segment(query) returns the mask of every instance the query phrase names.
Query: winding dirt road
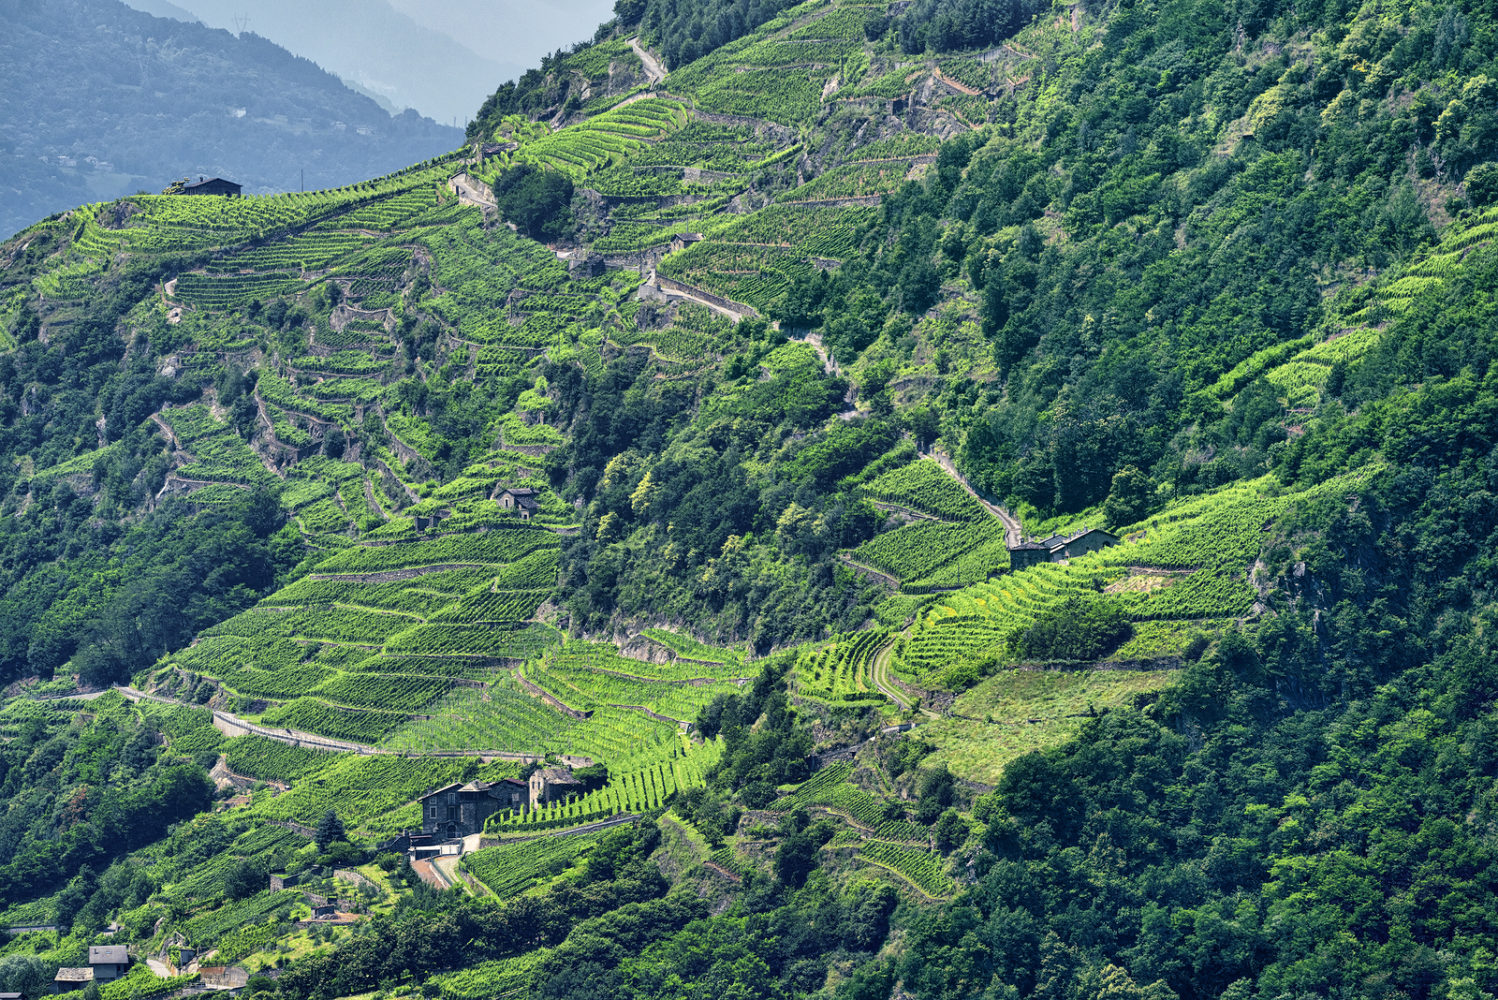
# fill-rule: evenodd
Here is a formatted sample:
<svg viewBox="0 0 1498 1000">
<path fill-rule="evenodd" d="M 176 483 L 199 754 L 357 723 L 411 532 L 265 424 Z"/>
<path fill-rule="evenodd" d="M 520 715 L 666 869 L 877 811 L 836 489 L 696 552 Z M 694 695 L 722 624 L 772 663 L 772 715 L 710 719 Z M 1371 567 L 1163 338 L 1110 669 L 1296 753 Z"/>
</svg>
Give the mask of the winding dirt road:
<svg viewBox="0 0 1498 1000">
<path fill-rule="evenodd" d="M 920 457 L 934 461 L 988 511 L 1004 523 L 1006 545 L 1012 549 L 1024 541 L 1024 531 L 1021 522 L 1012 514 L 1003 508 L 991 503 L 978 494 L 956 467 L 949 455 L 942 452 L 921 453 Z"/>
<path fill-rule="evenodd" d="M 913 703 L 907 694 L 900 689 L 891 675 L 890 663 L 896 639 L 892 637 L 875 655 L 871 668 L 871 678 L 878 690 L 900 707 L 901 711 L 909 711 L 912 707 Z M 927 719 L 937 719 L 941 717 L 939 713 L 922 705 L 919 710 Z"/>
<path fill-rule="evenodd" d="M 649 80 L 652 86 L 663 82 L 667 74 L 662 64 L 640 44 L 640 40 L 638 36 L 630 39 L 628 43 L 640 59 Z"/>
</svg>

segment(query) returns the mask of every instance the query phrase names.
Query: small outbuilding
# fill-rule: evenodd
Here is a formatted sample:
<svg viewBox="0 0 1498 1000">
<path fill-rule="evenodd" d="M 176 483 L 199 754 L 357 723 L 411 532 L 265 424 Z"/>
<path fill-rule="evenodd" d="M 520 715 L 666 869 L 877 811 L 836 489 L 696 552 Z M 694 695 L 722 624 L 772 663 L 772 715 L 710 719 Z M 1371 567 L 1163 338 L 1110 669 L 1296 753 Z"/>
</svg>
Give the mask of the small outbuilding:
<svg viewBox="0 0 1498 1000">
<path fill-rule="evenodd" d="M 94 970 L 90 967 L 63 967 L 58 969 L 54 981 L 54 993 L 64 993 L 85 988 L 87 984 L 94 981 Z"/>
<path fill-rule="evenodd" d="M 1027 540 L 1009 548 L 1011 570 L 1018 570 L 1046 562 L 1060 562 L 1118 544 L 1120 539 L 1111 533 L 1101 529 L 1085 528 L 1070 535 L 1057 535 L 1037 541 Z"/>
<path fill-rule="evenodd" d="M 603 255 L 595 252 L 587 252 L 574 257 L 568 263 L 569 272 L 572 276 L 580 278 L 590 278 L 599 277 L 607 272 L 607 263 Z"/>
<path fill-rule="evenodd" d="M 240 989 L 247 986 L 249 976 L 247 971 L 244 967 L 237 965 L 230 966 L 216 966 L 200 967 L 198 971 L 204 986 L 211 990 L 225 990 Z"/>
<path fill-rule="evenodd" d="M 1044 545 L 1031 541 L 1025 541 L 1009 548 L 1010 569 L 1016 571 L 1042 563 L 1050 561 L 1049 549 Z"/>
</svg>

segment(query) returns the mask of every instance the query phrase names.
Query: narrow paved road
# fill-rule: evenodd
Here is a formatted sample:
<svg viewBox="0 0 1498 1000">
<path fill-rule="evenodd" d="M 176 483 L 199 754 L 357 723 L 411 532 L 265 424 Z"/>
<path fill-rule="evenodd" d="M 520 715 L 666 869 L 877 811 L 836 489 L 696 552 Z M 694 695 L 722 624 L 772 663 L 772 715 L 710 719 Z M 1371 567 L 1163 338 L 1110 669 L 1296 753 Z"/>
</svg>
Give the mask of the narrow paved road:
<svg viewBox="0 0 1498 1000">
<path fill-rule="evenodd" d="M 640 59 L 650 83 L 655 86 L 663 81 L 667 75 L 665 69 L 659 61 L 640 44 L 639 36 L 629 39 L 629 44 Z"/>
<path fill-rule="evenodd" d="M 949 455 L 941 452 L 922 453 L 920 457 L 934 461 L 950 476 L 956 481 L 988 511 L 1003 522 L 1005 526 L 1006 545 L 1012 549 L 1024 541 L 1023 527 L 1020 521 L 1008 511 L 987 501 L 974 490 L 955 465 Z"/>
<path fill-rule="evenodd" d="M 239 718 L 233 714 L 213 709 L 215 721 L 246 734 L 252 734 L 290 745 L 298 745 L 339 752 L 356 753 L 366 755 L 384 755 L 431 758 L 479 757 L 486 762 L 503 759 L 521 762 L 539 762 L 545 758 L 542 754 L 486 750 L 434 751 L 399 750 L 332 739 L 324 736 L 287 729 L 268 728 Z M 188 707 L 202 707 L 176 699 L 148 693 L 126 686 L 115 686 L 121 695 L 132 701 L 149 700 L 164 704 L 182 705 Z"/>
<path fill-rule="evenodd" d="M 497 209 L 497 204 L 488 192 L 486 186 L 470 177 L 465 173 L 460 173 L 450 179 L 450 187 L 458 196 L 460 200 L 472 203 L 484 208 Z"/>
</svg>

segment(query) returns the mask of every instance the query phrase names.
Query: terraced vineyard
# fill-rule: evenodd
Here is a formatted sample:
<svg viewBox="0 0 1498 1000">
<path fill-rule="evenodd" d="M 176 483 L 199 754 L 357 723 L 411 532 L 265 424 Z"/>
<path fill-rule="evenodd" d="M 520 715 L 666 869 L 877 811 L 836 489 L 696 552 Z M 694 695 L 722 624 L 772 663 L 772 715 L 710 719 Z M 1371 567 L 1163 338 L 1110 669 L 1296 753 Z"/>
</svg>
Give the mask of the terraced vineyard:
<svg viewBox="0 0 1498 1000">
<path fill-rule="evenodd" d="M 882 628 L 836 636 L 827 646 L 803 650 L 795 660 L 795 692 L 798 698 L 813 701 L 837 709 L 865 710 L 872 707 L 885 712 L 894 709 L 888 698 L 876 688 L 872 669 L 874 656 L 890 638 L 890 633 Z"/>
<path fill-rule="evenodd" d="M 514 958 L 481 963 L 468 969 L 431 977 L 426 985 L 435 990 L 442 1000 L 518 1000 L 530 994 L 533 970 L 550 953 L 548 949 L 538 949 Z"/>
<path fill-rule="evenodd" d="M 1136 650 L 1166 656 L 1189 641 L 1190 623 L 1214 623 L 1248 616 L 1257 597 L 1247 579 L 1250 566 L 1260 548 L 1262 528 L 1289 507 L 1348 490 L 1364 474 L 1332 481 L 1300 494 L 1271 494 L 1266 480 L 1246 482 L 1176 504 L 1139 525 L 1124 543 L 1062 564 L 1041 564 L 942 596 L 918 616 L 895 662 L 912 679 L 1000 648 L 1040 616 L 1074 597 L 1108 588 L 1108 600 L 1118 602 L 1137 626 L 1160 623 L 1143 634 Z M 1130 587 L 1130 576 L 1150 577 L 1143 587 Z"/>
<path fill-rule="evenodd" d="M 1484 774 L 1481 657 L 1491 633 L 1493 271 L 1498 220 L 1489 11 L 1411 5 L 1396 15 L 1289 4 L 1262 16 L 1107 5 L 996 6 L 986 0 L 635 0 L 589 43 L 554 53 L 485 102 L 460 153 L 341 191 L 232 200 L 142 195 L 57 215 L 0 246 L 0 489 L 7 539 L 0 653 L 12 689 L 47 696 L 137 673 L 126 692 L 0 708 L 0 769 L 15 794 L 0 877 L 9 921 L 75 925 L 6 946 L 51 968 L 75 963 L 90 931 L 115 920 L 139 957 L 180 940 L 275 977 L 285 1000 L 404 995 L 460 1000 L 617 992 L 650 995 L 1282 994 L 1329 954 L 1343 980 L 1441 999 L 1495 992 L 1491 956 L 1448 925 L 1487 917 L 1420 903 L 1480 893 Z M 538 810 L 490 816 L 452 895 L 422 890 L 393 854 L 432 789 L 564 764 L 581 783 Z M 1320 871 L 1379 836 L 1390 780 L 1411 787 L 1447 864 L 1427 886 L 1393 877 L 1388 903 Z M 302 894 L 267 890 L 265 873 L 368 857 L 370 920 L 289 927 Z M 1109 522 L 1119 545 L 1015 571 L 1004 537 L 1014 521 L 978 495 L 1014 506 L 1039 534 Z M 102 1000 L 189 987 L 136 969 Z M 1212 934 L 1245 913 L 1252 947 L 1215 947 Z M 308 842 L 332 809 L 354 844 Z M 1315 838 L 1293 837 L 1307 801 L 1324 807 Z M 232 547 L 195 544 L 228 522 Z M 1310 872 L 1287 896 L 1276 872 Z"/>
<path fill-rule="evenodd" d="M 261 712 L 265 724 L 373 744 L 425 715 L 463 683 L 503 679 L 498 668 L 537 656 L 561 640 L 554 629 L 531 620 L 555 581 L 558 538 L 551 531 L 519 527 L 390 544 L 350 546 L 321 562 L 311 575 L 209 631 L 198 644 L 163 663 L 152 679 L 164 683 L 181 673 L 212 678 L 228 693 Z"/>
<path fill-rule="evenodd" d="M 860 491 L 882 510 L 907 522 L 881 534 L 848 553 L 845 561 L 856 567 L 868 567 L 896 581 L 903 598 L 948 591 L 989 579 L 1007 569 L 1009 562 L 1004 525 L 933 461 L 925 458 L 883 473 L 863 485 Z"/>
<path fill-rule="evenodd" d="M 669 754 L 681 749 L 681 724 L 692 721 L 713 696 L 739 691 L 739 682 L 758 673 L 734 660 L 716 663 L 681 659 L 662 665 L 622 657 L 612 645 L 569 641 L 526 662 L 509 675 L 495 677 L 483 691 L 459 687 L 424 711 L 431 719 L 412 722 L 385 740 L 393 748 L 422 750 L 476 748 L 537 753 L 546 752 L 586 754 L 610 762 L 643 746 Z"/>
<path fill-rule="evenodd" d="M 585 835 L 563 837 L 542 837 L 478 851 L 464 857 L 461 865 L 498 898 L 507 899 L 550 881 L 587 856 L 598 842 L 596 837 Z"/>
<path fill-rule="evenodd" d="M 828 849 L 835 850 L 842 846 L 852 847 L 858 861 L 889 871 L 929 898 L 949 897 L 956 887 L 947 870 L 947 861 L 932 849 L 930 828 L 905 820 L 903 809 L 895 802 L 875 795 L 852 783 L 854 765 L 845 761 L 826 766 L 774 804 L 777 810 L 799 807 L 832 816 L 847 825 Z"/>
<path fill-rule="evenodd" d="M 659 750 L 616 758 L 617 763 L 611 763 L 609 779 L 604 787 L 563 802 L 553 803 L 516 815 L 509 813 L 498 814 L 489 821 L 488 830 L 501 837 L 521 835 L 582 825 L 626 813 L 639 814 L 663 807 L 669 798 L 679 790 L 704 787 L 706 771 L 718 760 L 722 746 L 716 741 L 705 743 L 682 741 L 673 750 L 664 753 Z"/>
<path fill-rule="evenodd" d="M 870 498 L 943 520 L 954 522 L 982 522 L 992 518 L 978 502 L 932 460 L 922 459 L 886 473 L 866 484 L 862 489 Z"/>
<path fill-rule="evenodd" d="M 995 546 L 1002 546 L 1005 528 L 996 518 L 983 521 L 960 524 L 928 522 L 905 525 L 872 539 L 850 553 L 853 562 L 872 566 L 903 581 L 928 577 L 949 563 L 981 549 L 988 553 L 995 553 Z M 984 577 L 1003 568 L 1008 559 L 994 559 L 991 564 L 980 568 Z"/>
<path fill-rule="evenodd" d="M 684 106 L 674 101 L 651 98 L 604 112 L 580 124 L 524 142 L 512 156 L 514 162 L 528 162 L 580 177 L 627 159 L 649 142 L 662 139 L 685 123 L 687 113 Z"/>
<path fill-rule="evenodd" d="M 299 775 L 289 792 L 257 800 L 253 807 L 255 814 L 266 819 L 315 825 L 329 809 L 336 810 L 347 826 L 374 835 L 391 835 L 420 825 L 420 806 L 413 801 L 422 793 L 455 781 L 473 780 L 481 774 L 479 763 L 472 758 L 436 759 L 414 759 L 391 755 L 330 754 L 332 762 L 316 771 Z M 490 780 L 516 773 L 513 765 L 490 765 L 481 773 Z"/>
<path fill-rule="evenodd" d="M 216 418 L 205 405 L 195 404 L 190 406 L 162 411 L 161 418 L 170 428 L 179 445 L 191 455 L 192 460 L 179 468 L 176 473 L 181 479 L 196 483 L 209 482 L 243 486 L 268 485 L 274 480 L 273 475 L 230 426 Z"/>
<path fill-rule="evenodd" d="M 913 850 L 902 846 L 875 841 L 862 844 L 859 848 L 857 857 L 862 861 L 893 872 L 913 885 L 925 896 L 932 899 L 948 897 L 955 892 L 956 886 L 945 870 L 945 861 L 938 855 L 928 851 Z"/>
</svg>

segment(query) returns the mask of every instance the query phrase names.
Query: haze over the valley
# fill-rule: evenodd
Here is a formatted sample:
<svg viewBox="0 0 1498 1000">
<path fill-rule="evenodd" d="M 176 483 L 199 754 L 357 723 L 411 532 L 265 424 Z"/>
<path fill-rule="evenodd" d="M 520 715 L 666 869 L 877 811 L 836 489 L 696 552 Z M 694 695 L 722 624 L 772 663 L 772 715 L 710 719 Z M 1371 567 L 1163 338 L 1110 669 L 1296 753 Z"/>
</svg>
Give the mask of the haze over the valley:
<svg viewBox="0 0 1498 1000">
<path fill-rule="evenodd" d="M 409 107 L 438 121 L 461 127 L 497 86 L 537 64 L 544 54 L 591 37 L 598 25 L 612 16 L 612 0 L 321 0 L 315 4 L 294 0 L 128 0 L 133 7 L 161 16 L 195 18 L 212 27 L 251 31 L 311 60 L 397 111 Z"/>
</svg>

